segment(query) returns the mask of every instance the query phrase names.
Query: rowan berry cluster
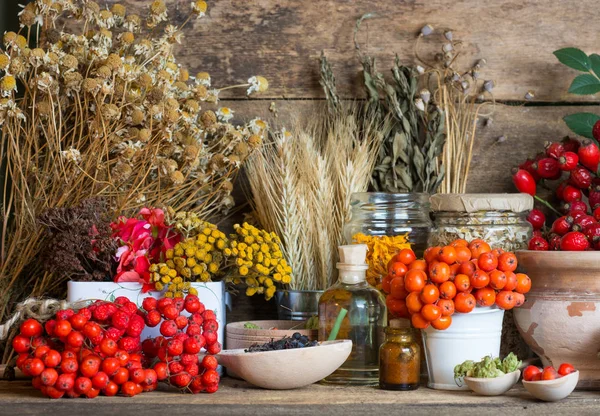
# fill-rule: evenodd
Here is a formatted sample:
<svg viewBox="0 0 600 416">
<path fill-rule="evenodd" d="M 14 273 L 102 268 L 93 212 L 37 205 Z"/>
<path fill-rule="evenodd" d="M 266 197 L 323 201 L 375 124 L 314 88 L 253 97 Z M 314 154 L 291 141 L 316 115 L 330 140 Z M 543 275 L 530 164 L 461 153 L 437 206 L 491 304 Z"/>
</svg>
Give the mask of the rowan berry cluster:
<svg viewBox="0 0 600 416">
<path fill-rule="evenodd" d="M 20 333 L 13 339 L 12 346 L 18 355 L 17 366 L 24 374 L 33 377 L 32 385 L 50 398 L 77 397 L 115 396 L 119 393 L 126 396 L 134 396 L 143 392 L 155 390 L 160 381 L 194 393 L 205 391 L 210 393 L 218 391 L 219 377 L 215 355 L 222 349 L 217 336 L 218 325 L 214 312 L 206 309 L 196 295 L 189 295 L 184 299 L 164 298 L 160 300 L 145 298 L 142 311 L 135 304 L 124 297 L 117 297 L 114 302 L 98 301 L 77 311 L 70 309 L 58 311 L 54 318 L 42 323 L 35 319 L 27 319 L 20 325 Z M 140 342 L 141 333 L 146 326 L 154 327 L 161 324 L 161 336 Z M 200 362 L 198 355 L 203 347 L 207 354 Z"/>
<path fill-rule="evenodd" d="M 99 301 L 76 312 L 71 309 L 58 311 L 54 318 L 42 324 L 37 319 L 28 319 L 21 324 L 20 332 L 13 340 L 13 348 L 18 353 L 17 366 L 25 374 L 33 377 L 33 386 L 41 391 L 45 395 L 52 398 L 69 397 L 96 397 L 101 393 L 107 396 L 113 396 L 120 393 L 126 396 L 133 396 L 145 391 L 153 391 L 157 385 L 157 375 L 154 369 L 143 368 L 144 358 L 141 352 L 140 336 L 145 326 L 144 313 L 138 310 L 137 306 L 126 298 L 120 297 L 113 302 Z"/>
<path fill-rule="evenodd" d="M 169 384 L 184 391 L 195 393 L 203 391 L 213 393 L 218 390 L 219 376 L 217 369 L 218 364 L 216 359 L 213 355 L 221 352 L 221 345 L 218 341 L 217 331 L 218 325 L 214 312 L 206 309 L 196 295 L 188 295 L 184 298 L 163 298 L 159 300 L 147 298 L 143 301 L 142 308 L 147 311 L 146 324 L 151 327 L 156 327 L 160 322 L 160 331 L 162 335 L 152 339 L 145 340 L 142 345 L 144 356 L 151 362 L 159 380 L 163 380 Z M 208 354 L 201 361 L 197 355 L 204 348 Z M 184 311 L 188 313 L 190 317 L 183 315 Z"/>
<path fill-rule="evenodd" d="M 483 240 L 477 239 L 470 241 L 458 239 L 443 247 L 438 246 L 426 248 L 423 259 L 418 259 L 412 249 L 402 249 L 388 264 L 388 275 L 382 280 L 382 289 L 387 293 L 386 302 L 388 309 L 393 315 L 403 318 L 410 318 L 413 326 L 419 329 L 427 329 L 430 325 L 437 330 L 444 330 L 450 327 L 453 313 L 470 313 L 476 306 L 487 307 L 496 307 L 507 310 L 522 306 L 525 301 L 525 294 L 531 290 L 531 279 L 523 273 L 515 273 L 518 263 L 515 255 L 500 248 L 493 248 Z"/>
</svg>

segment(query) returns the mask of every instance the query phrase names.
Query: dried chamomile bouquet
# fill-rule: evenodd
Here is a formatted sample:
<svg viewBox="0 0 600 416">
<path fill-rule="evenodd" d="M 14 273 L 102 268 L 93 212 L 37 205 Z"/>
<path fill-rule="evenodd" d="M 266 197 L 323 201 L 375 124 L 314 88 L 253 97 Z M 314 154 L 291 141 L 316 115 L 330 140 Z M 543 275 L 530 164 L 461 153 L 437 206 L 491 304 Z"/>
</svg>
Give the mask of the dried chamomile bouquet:
<svg viewBox="0 0 600 416">
<path fill-rule="evenodd" d="M 108 199 L 112 215 L 131 213 L 144 206 L 170 205 L 177 210 L 193 210 L 207 220 L 228 211 L 233 206 L 232 181 L 246 157 L 262 143 L 266 122 L 256 119 L 243 127 L 230 124 L 233 110 L 217 106 L 220 89 L 213 86 L 211 76 L 204 71 L 192 76 L 175 59 L 173 48 L 183 42 L 185 24 L 192 19 L 202 18 L 208 8 L 202 0 L 191 2 L 188 19 L 181 25 L 169 23 L 166 4 L 161 0 L 150 1 L 145 16 L 129 13 L 122 4 L 112 4 L 109 8 L 89 0 L 36 0 L 28 3 L 19 14 L 21 31 L 4 33 L 0 50 L 0 126 L 3 138 L 0 153 L 6 165 L 2 206 L 3 231 L 0 291 L 9 297 L 31 292 L 15 277 L 25 273 L 34 277 L 41 273 L 41 267 L 28 264 L 34 259 L 44 243 L 35 218 L 48 208 L 75 205 L 88 198 L 101 197 Z M 243 86 L 249 94 L 266 90 L 269 84 L 263 77 L 253 76 Z M 7 308 L 4 301 L 0 307 L 0 319 Z M 45 285 L 37 285 L 37 293 L 44 293 Z M 204 109 L 205 103 L 216 110 Z"/>
</svg>

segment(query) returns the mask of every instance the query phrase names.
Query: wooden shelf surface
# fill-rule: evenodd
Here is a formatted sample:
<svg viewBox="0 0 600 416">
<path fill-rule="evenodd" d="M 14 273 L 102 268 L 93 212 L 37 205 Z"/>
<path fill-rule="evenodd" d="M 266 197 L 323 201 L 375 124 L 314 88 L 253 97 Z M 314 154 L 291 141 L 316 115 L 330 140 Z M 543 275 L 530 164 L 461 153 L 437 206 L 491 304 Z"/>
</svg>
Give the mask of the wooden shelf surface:
<svg viewBox="0 0 600 416">
<path fill-rule="evenodd" d="M 559 415 L 600 415 L 600 392 L 577 391 L 563 401 L 552 403 L 538 402 L 520 386 L 516 386 L 507 395 L 495 397 L 482 397 L 470 392 L 453 392 L 432 390 L 424 387 L 408 392 L 394 392 L 365 387 L 313 385 L 302 389 L 284 391 L 262 390 L 236 379 L 224 378 L 220 390 L 212 395 L 205 394 L 193 395 L 163 390 L 143 394 L 133 398 L 121 397 L 99 397 L 95 399 L 69 399 L 51 400 L 44 397 L 25 380 L 9 381 L 0 381 L 0 415 L 60 415 L 64 414 L 85 415 L 148 415 L 159 414 L 167 416 L 176 415 L 261 415 L 305 415 L 309 414 L 350 416 L 370 414 L 421 415 L 425 414 L 444 415 L 530 414 Z"/>
</svg>

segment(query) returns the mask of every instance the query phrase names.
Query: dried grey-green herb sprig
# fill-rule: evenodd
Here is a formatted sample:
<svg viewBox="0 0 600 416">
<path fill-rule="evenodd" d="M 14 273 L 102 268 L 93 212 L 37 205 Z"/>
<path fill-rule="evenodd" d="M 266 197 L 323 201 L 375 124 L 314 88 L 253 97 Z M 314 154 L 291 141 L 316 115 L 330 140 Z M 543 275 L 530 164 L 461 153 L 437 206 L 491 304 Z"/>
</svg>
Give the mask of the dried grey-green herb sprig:
<svg viewBox="0 0 600 416">
<path fill-rule="evenodd" d="M 394 120 L 392 130 L 385 138 L 379 153 L 376 165 L 372 175 L 372 187 L 374 191 L 393 192 L 421 192 L 434 193 L 442 182 L 444 175 L 444 166 L 439 162 L 445 143 L 444 115 L 428 90 L 420 89 L 421 73 L 418 68 L 401 65 L 397 55 L 392 70 L 392 81 L 388 82 L 382 74 L 378 72 L 375 59 L 363 53 L 357 40 L 357 35 L 363 20 L 373 17 L 373 14 L 366 14 L 357 20 L 354 32 L 354 41 L 356 50 L 363 68 L 363 80 L 368 99 L 365 116 L 380 119 L 390 117 Z"/>
</svg>

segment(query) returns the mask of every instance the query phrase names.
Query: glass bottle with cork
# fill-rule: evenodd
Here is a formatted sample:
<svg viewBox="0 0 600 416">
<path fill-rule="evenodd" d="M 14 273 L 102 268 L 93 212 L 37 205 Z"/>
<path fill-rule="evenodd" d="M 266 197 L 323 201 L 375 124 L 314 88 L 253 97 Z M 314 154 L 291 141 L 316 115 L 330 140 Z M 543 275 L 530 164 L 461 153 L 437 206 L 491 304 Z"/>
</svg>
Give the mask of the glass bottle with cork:
<svg viewBox="0 0 600 416">
<path fill-rule="evenodd" d="M 344 364 L 332 374 L 323 380 L 323 383 L 361 385 L 377 385 L 379 378 L 379 348 L 383 340 L 383 332 L 387 319 L 387 314 L 384 297 L 380 292 L 369 285 L 366 280 L 366 271 L 369 267 L 365 262 L 367 250 L 367 246 L 363 244 L 339 246 L 340 261 L 337 265 L 339 272 L 338 281 L 322 295 L 319 301 L 319 341 L 323 341 L 339 339 L 350 339 L 353 343 L 351 354 Z"/>
<path fill-rule="evenodd" d="M 414 390 L 418 388 L 420 381 L 421 349 L 415 337 L 415 331 L 410 327 L 410 323 L 406 320 L 396 319 L 391 319 L 389 326 L 385 329 L 386 341 L 381 345 L 379 354 L 380 360 L 380 374 L 379 385 L 381 389 L 390 390 Z"/>
</svg>

